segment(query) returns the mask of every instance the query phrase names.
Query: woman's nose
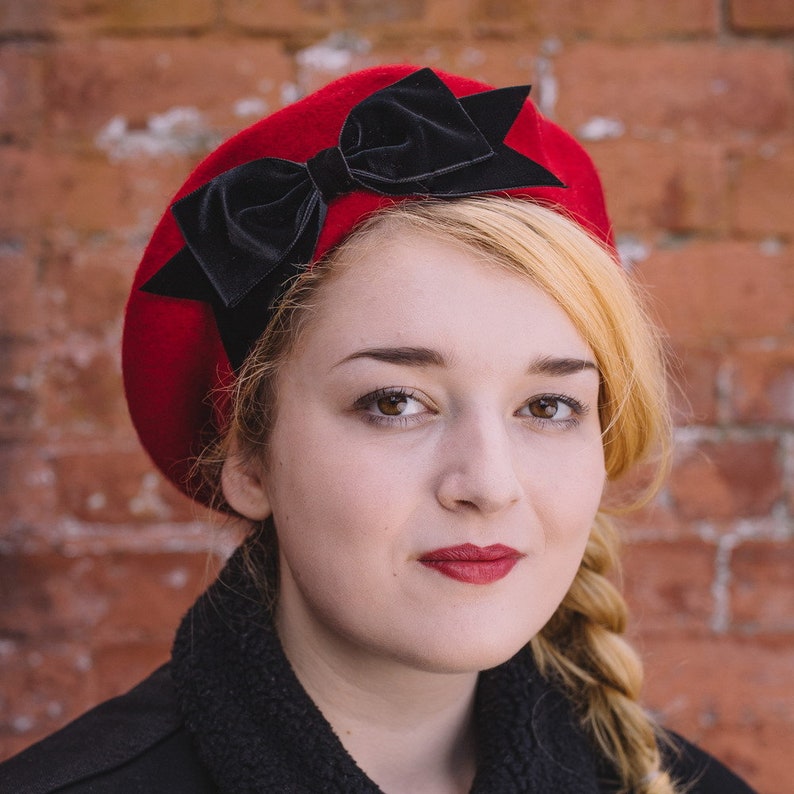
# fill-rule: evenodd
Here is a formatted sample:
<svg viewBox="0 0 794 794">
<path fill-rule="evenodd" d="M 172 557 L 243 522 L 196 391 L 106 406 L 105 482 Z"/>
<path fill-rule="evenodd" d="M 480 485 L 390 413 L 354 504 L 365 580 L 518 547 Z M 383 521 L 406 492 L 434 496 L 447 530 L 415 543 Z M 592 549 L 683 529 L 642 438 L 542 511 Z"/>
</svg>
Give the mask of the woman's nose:
<svg viewBox="0 0 794 794">
<path fill-rule="evenodd" d="M 452 421 L 445 437 L 439 460 L 440 468 L 437 486 L 437 499 L 442 506 L 449 510 L 475 510 L 485 513 L 496 513 L 521 499 L 523 490 L 516 465 L 515 452 L 510 441 L 509 431 L 501 417 L 473 417 L 467 420 Z"/>
</svg>

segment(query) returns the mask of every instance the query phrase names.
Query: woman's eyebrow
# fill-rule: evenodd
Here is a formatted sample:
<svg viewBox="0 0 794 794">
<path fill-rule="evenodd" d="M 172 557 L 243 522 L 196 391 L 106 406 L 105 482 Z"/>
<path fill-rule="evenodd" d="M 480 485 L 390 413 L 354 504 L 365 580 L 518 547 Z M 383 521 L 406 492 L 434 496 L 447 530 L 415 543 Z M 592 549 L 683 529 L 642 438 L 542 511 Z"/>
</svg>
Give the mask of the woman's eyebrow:
<svg viewBox="0 0 794 794">
<path fill-rule="evenodd" d="M 345 357 L 334 365 L 334 368 L 352 360 L 368 359 L 405 366 L 422 367 L 449 367 L 449 362 L 441 352 L 432 348 L 404 346 L 405 347 L 378 347 L 359 350 Z M 565 376 L 588 370 L 598 371 L 597 365 L 591 360 L 572 357 L 543 356 L 533 360 L 527 369 L 527 373 L 532 375 Z"/>
<path fill-rule="evenodd" d="M 536 359 L 531 363 L 527 371 L 531 375 L 565 376 L 588 370 L 592 370 L 598 372 L 598 368 L 594 361 L 587 359 L 582 359 L 570 357 L 562 357 L 544 356 Z"/>
<path fill-rule="evenodd" d="M 367 358 L 388 363 L 418 367 L 445 367 L 449 364 L 443 354 L 436 350 L 424 347 L 378 347 L 363 349 L 355 352 L 342 359 L 333 366 L 335 367 L 352 360 Z"/>
</svg>

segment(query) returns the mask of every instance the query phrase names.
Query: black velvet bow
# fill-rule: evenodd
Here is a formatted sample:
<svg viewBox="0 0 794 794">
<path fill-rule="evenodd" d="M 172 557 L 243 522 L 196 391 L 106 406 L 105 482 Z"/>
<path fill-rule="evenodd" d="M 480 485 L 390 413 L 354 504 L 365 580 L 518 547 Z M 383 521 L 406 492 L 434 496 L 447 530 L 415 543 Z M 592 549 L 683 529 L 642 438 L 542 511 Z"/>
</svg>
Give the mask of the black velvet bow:
<svg viewBox="0 0 794 794">
<path fill-rule="evenodd" d="M 559 179 L 542 166 L 503 144 L 530 90 L 527 86 L 493 90 L 457 99 L 432 70 L 425 68 L 371 95 L 352 108 L 341 129 L 338 145 L 321 151 L 304 164 L 276 158 L 257 159 L 226 171 L 175 203 L 171 209 L 187 245 L 142 287 L 147 292 L 211 303 L 229 360 L 236 370 L 268 322 L 269 310 L 289 280 L 310 263 L 332 199 L 361 189 L 383 195 L 449 198 L 537 186 L 563 186 Z"/>
</svg>

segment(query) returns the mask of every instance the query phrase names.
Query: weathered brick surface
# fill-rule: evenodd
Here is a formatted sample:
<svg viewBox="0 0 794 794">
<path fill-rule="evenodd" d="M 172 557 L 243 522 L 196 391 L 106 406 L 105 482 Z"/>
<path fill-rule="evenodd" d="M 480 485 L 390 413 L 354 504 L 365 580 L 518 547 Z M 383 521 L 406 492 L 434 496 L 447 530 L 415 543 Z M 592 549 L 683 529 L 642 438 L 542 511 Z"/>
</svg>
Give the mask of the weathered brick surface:
<svg viewBox="0 0 794 794">
<path fill-rule="evenodd" d="M 702 442 L 691 445 L 683 443 L 679 444 L 676 463 L 670 482 L 670 493 L 678 513 L 689 519 L 726 518 L 741 518 L 768 514 L 783 496 L 783 488 L 780 446 L 776 439 L 763 440 L 727 440 L 720 442 Z"/>
<path fill-rule="evenodd" d="M 649 3 L 639 0 L 626 0 L 614 3 L 593 3 L 586 0 L 559 0 L 553 3 L 542 0 L 477 0 L 473 5 L 473 18 L 479 31 L 508 35 L 528 31 L 562 38 L 593 37 L 609 40 L 621 40 L 715 33 L 718 29 L 719 19 L 715 5 L 707 0 L 675 0 L 663 4 Z"/>
<path fill-rule="evenodd" d="M 735 343 L 743 339 L 789 338 L 794 324 L 794 249 L 786 245 L 769 249 L 761 243 L 740 242 L 720 240 L 716 242 L 685 241 L 654 249 L 648 259 L 638 269 L 639 278 L 647 284 L 654 307 L 663 325 L 676 343 L 707 342 L 710 346 L 722 343 Z"/>
<path fill-rule="evenodd" d="M 731 194 L 732 222 L 738 233 L 756 236 L 765 235 L 790 239 L 794 236 L 794 218 L 791 210 L 792 183 L 794 185 L 794 145 L 789 142 L 764 144 L 740 158 Z"/>
<path fill-rule="evenodd" d="M 126 689 L 166 658 L 174 625 L 203 582 L 207 551 L 219 560 L 233 547 L 240 530 L 214 523 L 164 482 L 137 444 L 122 396 L 118 348 L 127 284 L 147 237 L 169 198 L 205 151 L 249 122 L 347 71 L 377 63 L 404 61 L 455 71 L 498 85 L 532 83 L 535 101 L 585 142 L 602 172 L 620 246 L 670 338 L 678 446 L 670 480 L 652 504 L 620 521 L 627 539 L 624 587 L 634 616 L 633 635 L 647 655 L 647 701 L 670 724 L 732 763 L 763 794 L 786 793 L 794 728 L 794 606 L 790 582 L 794 542 L 794 29 L 791 3 L 780 0 L 673 0 L 669 2 L 558 0 L 292 0 L 271 4 L 248 0 L 35 0 L 0 0 L 0 639 L 0 757 L 20 749 L 99 700 Z"/>
<path fill-rule="evenodd" d="M 723 232 L 728 222 L 727 198 L 728 176 L 728 159 L 722 145 L 708 140 L 686 141 L 653 141 L 628 139 L 624 131 L 618 138 L 592 143 L 591 153 L 609 188 L 607 199 L 617 231 L 629 230 L 646 232 L 660 228 L 680 233 L 695 231 L 704 232 Z M 578 128 L 581 135 L 594 127 L 586 122 Z"/>
<path fill-rule="evenodd" d="M 644 635 L 641 641 L 649 666 L 646 684 L 647 699 L 667 726 L 710 748 L 749 780 L 764 794 L 785 794 L 789 783 L 790 755 L 783 751 L 794 737 L 794 725 L 791 718 L 791 670 L 794 663 L 794 652 L 790 643 L 777 637 L 770 638 L 731 636 L 691 638 L 676 637 L 664 634 Z"/>
<path fill-rule="evenodd" d="M 791 579 L 794 568 L 794 550 L 791 545 L 781 541 L 745 543 L 733 552 L 731 591 L 731 621 L 738 629 L 750 635 L 790 633 L 794 628 L 794 590 Z"/>
<path fill-rule="evenodd" d="M 730 0 L 729 6 L 730 22 L 735 29 L 741 31 L 758 31 L 777 34 L 794 31 L 794 9 L 788 0 Z"/>
<path fill-rule="evenodd" d="M 790 53 L 777 47 L 759 50 L 711 45 L 701 42 L 658 43 L 612 47 L 599 41 L 564 46 L 557 60 L 556 72 L 560 83 L 559 118 L 574 129 L 595 116 L 615 117 L 637 136 L 669 134 L 703 137 L 718 135 L 787 133 L 791 127 L 794 104 L 788 87 L 794 62 Z"/>
</svg>

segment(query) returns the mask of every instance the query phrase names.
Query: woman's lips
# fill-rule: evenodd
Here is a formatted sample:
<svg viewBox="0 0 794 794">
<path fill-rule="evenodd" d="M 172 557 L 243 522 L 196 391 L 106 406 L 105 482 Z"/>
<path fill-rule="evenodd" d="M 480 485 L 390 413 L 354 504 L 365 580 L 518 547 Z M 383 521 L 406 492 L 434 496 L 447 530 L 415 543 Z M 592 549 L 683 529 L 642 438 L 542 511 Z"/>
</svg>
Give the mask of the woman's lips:
<svg viewBox="0 0 794 794">
<path fill-rule="evenodd" d="M 488 584 L 504 578 L 524 555 L 513 548 L 500 544 L 496 544 L 483 547 L 468 543 L 461 545 L 443 548 L 423 553 L 419 558 L 420 563 L 435 570 L 448 577 L 462 582 L 474 584 Z"/>
</svg>

